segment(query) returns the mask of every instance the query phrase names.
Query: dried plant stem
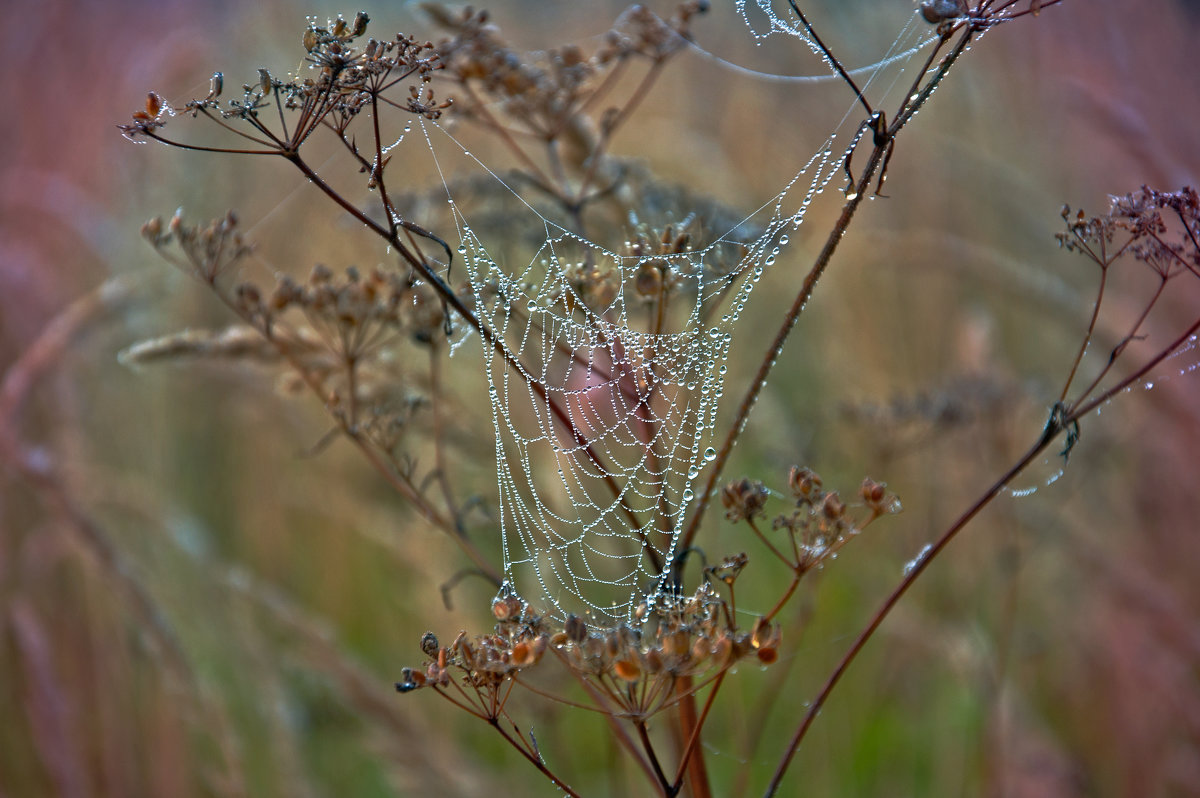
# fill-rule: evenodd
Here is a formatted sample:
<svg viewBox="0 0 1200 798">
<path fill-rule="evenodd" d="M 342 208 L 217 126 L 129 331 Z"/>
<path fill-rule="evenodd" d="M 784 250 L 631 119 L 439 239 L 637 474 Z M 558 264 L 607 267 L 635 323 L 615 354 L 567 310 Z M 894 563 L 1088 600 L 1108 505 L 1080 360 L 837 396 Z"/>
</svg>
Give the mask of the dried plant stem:
<svg viewBox="0 0 1200 798">
<path fill-rule="evenodd" d="M 590 683 L 584 674 L 573 668 L 561 651 L 552 649 L 562 663 L 573 676 L 596 705 L 601 708 L 603 716 L 617 741 L 635 761 L 651 782 L 655 782 L 655 774 L 649 762 L 643 755 L 620 722 L 617 711 L 609 706 L 603 694 Z"/>
<path fill-rule="evenodd" d="M 681 727 L 686 740 L 673 784 L 674 792 L 678 793 L 682 786 L 685 773 L 690 775 L 690 785 L 694 798 L 709 798 L 711 794 L 711 787 L 699 748 L 701 731 L 728 670 L 722 670 L 714 680 L 699 718 L 694 717 L 694 701 L 691 706 L 685 701 L 680 704 Z M 687 684 L 683 684 L 681 679 L 680 688 L 691 689 L 691 678 L 686 676 Z"/>
<path fill-rule="evenodd" d="M 903 106 L 880 140 L 876 141 L 868 159 L 823 247 L 806 276 L 774 339 L 764 355 L 730 425 L 729 430 L 709 470 L 709 474 L 681 539 L 680 548 L 685 549 L 693 543 L 725 466 L 774 365 L 790 334 L 853 219 L 876 173 L 885 162 L 899 132 L 923 105 L 970 43 L 976 31 L 968 25 L 954 46 L 944 57 L 936 72 L 919 91 L 910 92 Z M 938 50 L 949 40 L 946 35 L 938 45 Z M 923 71 L 917 78 L 914 88 L 924 76 Z"/>
<path fill-rule="evenodd" d="M 332 413 L 338 428 L 359 450 L 371 466 L 433 526 L 446 532 L 482 573 L 498 587 L 503 581 L 500 573 L 475 545 L 459 532 L 456 519 L 447 518 L 431 504 L 420 488 L 412 483 L 410 478 L 393 467 L 362 433 L 355 424 L 352 416 Z M 321 383 L 295 356 L 288 346 L 259 321 L 244 312 L 222 291 L 218 289 L 214 278 L 208 282 L 214 293 L 230 310 L 256 329 L 276 348 L 280 355 L 293 369 L 315 395 L 323 401 L 327 401 L 328 397 Z"/>
<path fill-rule="evenodd" d="M 661 59 L 655 61 L 639 83 L 631 97 L 611 120 L 604 132 L 595 150 L 589 157 L 589 165 L 579 187 L 573 205 L 577 208 L 582 206 L 586 192 L 598 169 L 606 146 L 610 143 L 616 130 L 625 122 L 636 108 L 641 104 L 660 75 L 666 61 Z"/>
<path fill-rule="evenodd" d="M 628 505 L 621 488 L 612 476 L 612 469 L 606 468 L 593 446 L 584 439 L 558 401 L 551 397 L 542 384 L 528 375 L 532 373 L 520 362 L 496 335 L 494 331 L 463 303 L 461 299 L 427 263 L 415 257 L 395 233 L 384 228 L 347 200 L 320 177 L 296 151 L 278 153 L 296 166 L 308 179 L 337 204 L 393 246 L 418 273 L 432 285 L 444 301 L 475 330 L 502 360 L 520 376 L 568 432 L 603 475 L 603 482 L 617 499 L 619 507 L 638 531 L 654 568 L 661 571 L 663 564 L 657 552 L 644 537 L 644 524 Z M 493 573 L 495 568 L 488 568 L 486 572 Z"/>
<path fill-rule="evenodd" d="M 794 326 L 836 250 L 869 187 L 876 170 L 882 162 L 886 150 L 886 146 L 876 146 L 872 151 L 867 165 L 856 184 L 854 195 L 846 202 L 838 219 L 824 246 L 804 280 L 802 285 L 761 362 L 740 404 L 723 442 L 709 470 L 709 474 L 679 545 L 680 550 L 685 550 L 693 544 L 702 519 L 715 492 L 717 483 L 772 369 Z"/>
<path fill-rule="evenodd" d="M 634 725 L 638 733 L 639 739 L 662 792 L 667 798 L 671 798 L 674 794 L 659 761 L 651 740 L 644 720 L 639 719 L 634 721 Z"/>
<path fill-rule="evenodd" d="M 1090 320 L 1080 346 L 1064 384 L 1062 392 L 1059 397 L 1059 402 L 1065 401 L 1071 385 L 1082 361 L 1094 334 L 1107 281 L 1108 273 L 1108 261 L 1097 260 L 1101 264 L 1101 274 Z"/>
<path fill-rule="evenodd" d="M 538 770 L 567 795 L 579 798 L 579 794 L 552 772 L 539 757 L 525 749 L 522 745 L 518 743 L 505 731 L 496 718 L 490 718 L 489 723 L 509 743 Z"/>
<path fill-rule="evenodd" d="M 1131 326 L 1130 331 L 1113 349 L 1106 364 L 1099 371 L 1085 390 L 1081 391 L 1080 398 L 1076 404 L 1091 394 L 1107 375 L 1120 355 L 1128 345 L 1138 337 L 1139 331 L 1154 306 L 1162 295 L 1169 278 L 1163 276 L 1160 280 L 1158 287 L 1138 317 Z M 1064 392 L 1071 387 L 1069 383 L 1064 387 Z"/>
<path fill-rule="evenodd" d="M 1136 370 L 1106 390 L 1088 400 L 1086 394 L 1075 401 L 1063 415 L 1064 427 L 1075 423 L 1115 396 L 1131 387 L 1164 360 L 1186 345 L 1189 340 L 1200 331 L 1200 318 L 1196 318 L 1187 329 L 1170 344 Z"/>
<path fill-rule="evenodd" d="M 956 520 L 923 555 L 916 560 L 903 579 L 884 601 L 831 674 L 813 701 L 787 747 L 764 796 L 775 795 L 798 747 L 832 691 L 850 665 L 885 618 L 933 559 L 952 539 L 1018 475 L 1049 446 L 1065 427 L 1057 416 L 1052 415 L 1038 441 L 999 479 Z"/>
<path fill-rule="evenodd" d="M 1127 377 L 1091 399 L 1082 396 L 1068 409 L 1061 403 L 1055 405 L 1040 437 L 1022 457 L 963 513 L 912 565 L 902 580 L 887 597 L 827 679 L 789 743 L 765 795 L 769 797 L 775 794 L 795 752 L 835 686 L 882 622 L 931 562 L 970 521 L 1004 491 L 1008 484 L 1042 454 L 1061 433 L 1075 425 L 1093 410 L 1133 384 L 1186 343 L 1200 328 L 1200 318 L 1196 318 L 1175 340 Z M 1096 388 L 1094 382 L 1087 390 Z"/>
</svg>

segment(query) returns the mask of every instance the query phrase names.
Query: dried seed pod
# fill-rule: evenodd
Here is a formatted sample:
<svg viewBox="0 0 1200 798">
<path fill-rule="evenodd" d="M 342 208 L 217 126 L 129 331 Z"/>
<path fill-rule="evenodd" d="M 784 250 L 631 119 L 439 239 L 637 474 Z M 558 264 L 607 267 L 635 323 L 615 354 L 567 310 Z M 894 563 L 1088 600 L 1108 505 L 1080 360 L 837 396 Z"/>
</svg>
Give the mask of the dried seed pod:
<svg viewBox="0 0 1200 798">
<path fill-rule="evenodd" d="M 440 648 L 438 639 L 432 631 L 427 631 L 422 637 L 420 643 L 421 650 L 431 659 L 436 657 Z"/>
<path fill-rule="evenodd" d="M 762 664 L 769 665 L 778 660 L 778 647 L 775 645 L 760 648 L 756 650 L 756 656 Z"/>
<path fill-rule="evenodd" d="M 356 37 L 361 36 L 365 31 L 370 20 L 368 14 L 363 11 L 358 11 L 354 19 L 351 31 L 351 36 Z"/>
<path fill-rule="evenodd" d="M 564 631 L 568 639 L 572 642 L 578 644 L 587 638 L 587 627 L 585 622 L 577 616 L 573 614 L 569 614 L 564 625 Z"/>
<path fill-rule="evenodd" d="M 728 483 L 722 490 L 721 497 L 723 506 L 727 509 L 726 518 L 731 521 L 737 521 L 751 519 L 761 515 L 769 494 L 763 483 L 744 478 L 740 481 Z"/>
<path fill-rule="evenodd" d="M 686 654 L 689 650 L 691 646 L 691 639 L 688 633 L 682 629 L 665 636 L 662 642 L 662 650 L 669 656 L 678 656 Z"/>
<path fill-rule="evenodd" d="M 651 261 L 640 265 L 634 277 L 634 290 L 641 299 L 650 300 L 658 298 L 662 291 L 663 279 L 663 273 L 657 262 Z"/>
<path fill-rule="evenodd" d="M 163 102 L 161 96 L 152 91 L 148 93 L 145 106 L 145 112 L 152 118 L 157 117 L 162 110 L 163 106 Z"/>
<path fill-rule="evenodd" d="M 523 667 L 534 664 L 536 657 L 533 646 L 525 642 L 521 642 L 514 646 L 511 653 L 511 660 L 512 664 L 518 667 Z"/>
<path fill-rule="evenodd" d="M 613 670 L 614 674 L 620 679 L 624 681 L 631 682 L 637 681 L 641 676 L 642 671 L 637 662 L 630 658 L 619 660 L 614 663 Z"/>
<path fill-rule="evenodd" d="M 142 225 L 140 232 L 142 236 L 153 245 L 157 246 L 162 236 L 163 224 L 161 217 L 154 217 Z"/>
<path fill-rule="evenodd" d="M 520 599 L 512 595 L 498 597 L 492 601 L 492 613 L 497 620 L 502 622 L 518 618 L 523 608 L 523 604 Z"/>
<path fill-rule="evenodd" d="M 210 79 L 210 91 L 207 99 L 215 99 L 220 96 L 223 90 L 223 73 L 219 72 L 215 72 Z"/>
<path fill-rule="evenodd" d="M 836 491 L 832 491 L 826 495 L 821 507 L 823 514 L 830 520 L 838 520 L 844 515 L 846 507 L 844 503 L 840 499 Z"/>
<path fill-rule="evenodd" d="M 822 487 L 822 479 L 810 469 L 793 466 L 789 474 L 789 486 L 797 500 L 804 502 L 813 502 L 820 496 Z"/>
<path fill-rule="evenodd" d="M 868 477 L 863 480 L 860 490 L 860 494 L 864 500 L 868 505 L 873 507 L 878 505 L 882 500 L 886 494 L 886 486 L 884 483 L 876 482 Z"/>
<path fill-rule="evenodd" d="M 395 683 L 396 692 L 405 693 L 417 689 L 425 684 L 426 678 L 425 674 L 408 667 L 401 669 L 401 679 Z"/>
</svg>

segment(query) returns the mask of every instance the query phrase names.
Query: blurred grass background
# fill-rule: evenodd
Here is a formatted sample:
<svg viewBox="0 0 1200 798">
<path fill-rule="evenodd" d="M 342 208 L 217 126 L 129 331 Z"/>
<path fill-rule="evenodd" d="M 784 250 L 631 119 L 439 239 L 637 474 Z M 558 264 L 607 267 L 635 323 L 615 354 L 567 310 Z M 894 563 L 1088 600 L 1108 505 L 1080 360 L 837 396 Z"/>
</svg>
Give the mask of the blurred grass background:
<svg viewBox="0 0 1200 798">
<path fill-rule="evenodd" d="M 0 363 L 6 374 L 0 472 L 0 796 L 549 794 L 550 787 L 484 726 L 426 693 L 397 697 L 390 687 L 402 666 L 420 663 L 419 635 L 486 629 L 491 588 L 464 580 L 444 607 L 439 588 L 466 564 L 451 544 L 415 518 L 347 446 L 304 457 L 328 428 L 317 406 L 276 396 L 270 372 L 206 366 L 128 370 L 115 362 L 119 349 L 153 334 L 229 321 L 209 295 L 162 264 L 136 235 L 142 220 L 183 206 L 199 219 L 237 208 L 271 267 L 303 274 L 318 260 L 336 267 L 382 258 L 282 166 L 217 159 L 123 141 L 115 129 L 153 88 L 173 100 L 202 95 L 214 69 L 235 87 L 262 65 L 283 73 L 298 67 L 305 19 L 358 11 L 328 3 L 18 2 L 3 33 L 3 93 L 10 120 L 0 128 Z M 1102 213 L 1107 194 L 1196 182 L 1200 88 L 1194 69 L 1198 6 L 1178 0 L 1071 0 L 983 38 L 899 141 L 885 199 L 866 204 L 794 335 L 728 471 L 782 487 L 789 464 L 807 464 L 848 493 L 869 473 L 902 495 L 906 513 L 880 523 L 807 586 L 794 611 L 809 620 L 772 669 L 741 668 L 711 723 L 707 751 L 719 794 L 730 794 L 742 775 L 760 792 L 807 701 L 909 560 L 1037 436 L 1086 324 L 1096 274 L 1053 244 L 1062 203 Z M 1124 396 L 1087 423 L 1064 477 L 1028 498 L 999 501 L 934 565 L 837 690 L 789 772 L 788 795 L 1200 795 L 1200 524 L 1197 377 L 1176 374 L 1197 360 L 1195 351 L 1163 366 L 1155 390 Z M 776 192 L 826 134 L 824 116 L 848 106 L 844 87 L 759 82 L 686 52 L 676 59 L 616 151 L 645 158 L 658 173 L 748 212 Z M 551 763 L 586 795 L 642 793 L 596 717 L 527 701 L 514 714 L 533 729 Z M 736 338 L 726 403 L 732 405 L 831 222 L 837 193 L 831 190 L 760 288 Z M 502 2 L 488 6 L 514 44 L 531 48 L 593 40 L 624 7 L 617 3 Z M 906 1 L 808 3 L 825 39 L 853 65 L 884 49 L 912 9 Z M 814 58 L 791 41 L 755 45 L 722 4 L 695 24 L 697 42 L 730 61 L 782 74 L 818 72 Z M 452 361 L 464 427 L 457 477 L 466 490 L 494 498 L 488 416 L 470 402 L 479 392 L 478 361 L 468 352 Z M 738 608 L 767 609 L 782 576 L 748 534 L 713 515 L 700 541 L 712 559 L 745 549 L 752 567 Z M 951 411 L 935 423 L 903 423 L 849 410 L 920 398 Z M 390 3 L 370 11 L 373 34 L 432 32 L 415 5 Z M 1196 291 L 1172 299 L 1150 329 L 1150 348 L 1196 313 Z M 1127 320 L 1146 286 L 1133 281 L 1114 290 L 1112 310 Z M 98 301 L 88 292 L 115 275 L 125 282 Z M 1103 328 L 1110 347 L 1120 323 Z"/>
</svg>

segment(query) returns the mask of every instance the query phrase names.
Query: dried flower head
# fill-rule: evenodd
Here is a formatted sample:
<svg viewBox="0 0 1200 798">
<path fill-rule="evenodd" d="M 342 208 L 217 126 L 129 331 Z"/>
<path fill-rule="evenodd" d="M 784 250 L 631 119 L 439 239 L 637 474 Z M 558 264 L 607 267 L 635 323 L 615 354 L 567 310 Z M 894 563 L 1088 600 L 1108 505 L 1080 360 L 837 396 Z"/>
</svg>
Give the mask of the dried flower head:
<svg viewBox="0 0 1200 798">
<path fill-rule="evenodd" d="M 726 518 L 731 521 L 750 520 L 762 515 L 769 492 L 763 483 L 744 478 L 738 481 L 729 483 L 722 489 L 721 495 L 722 503 L 726 510 Z"/>
<path fill-rule="evenodd" d="M 181 270 L 212 286 L 219 278 L 233 270 L 236 265 L 253 251 L 253 246 L 244 240 L 237 229 L 238 223 L 236 215 L 231 211 L 205 225 L 185 223 L 182 208 L 176 212 L 165 226 L 158 216 L 142 225 L 141 234 L 164 258 Z"/>
</svg>

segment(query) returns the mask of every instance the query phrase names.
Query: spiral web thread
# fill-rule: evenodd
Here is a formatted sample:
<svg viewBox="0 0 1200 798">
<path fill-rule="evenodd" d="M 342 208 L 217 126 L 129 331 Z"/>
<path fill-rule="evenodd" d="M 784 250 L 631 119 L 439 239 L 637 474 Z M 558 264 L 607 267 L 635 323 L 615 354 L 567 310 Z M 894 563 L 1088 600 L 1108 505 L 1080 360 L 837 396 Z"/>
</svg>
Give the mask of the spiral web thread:
<svg viewBox="0 0 1200 798">
<path fill-rule="evenodd" d="M 714 457 L 713 436 L 733 330 L 763 272 L 774 264 L 815 197 L 840 174 L 844 155 L 835 155 L 832 135 L 775 197 L 726 233 L 674 255 L 629 256 L 567 230 L 544 216 L 436 123 L 423 122 L 424 136 L 440 172 L 443 145 L 497 181 L 528 211 L 527 223 L 541 226 L 544 240 L 527 262 L 504 265 L 492 256 L 447 188 L 447 202 L 454 217 L 476 311 L 510 356 L 503 356 L 487 341 L 483 349 L 495 440 L 505 581 L 504 588 L 559 619 L 572 612 L 599 626 L 632 620 L 640 604 L 665 591 L 685 515 L 701 470 Z M 639 274 L 663 264 L 676 282 L 670 303 L 673 326 L 658 329 L 634 288 Z M 916 34 L 909 25 L 896 40 L 891 52 L 915 51 Z M 772 15 L 772 30 L 804 38 L 794 26 Z M 717 255 L 733 248 L 742 254 L 733 263 Z M 750 240 L 740 240 L 750 222 L 759 233 Z"/>
</svg>

